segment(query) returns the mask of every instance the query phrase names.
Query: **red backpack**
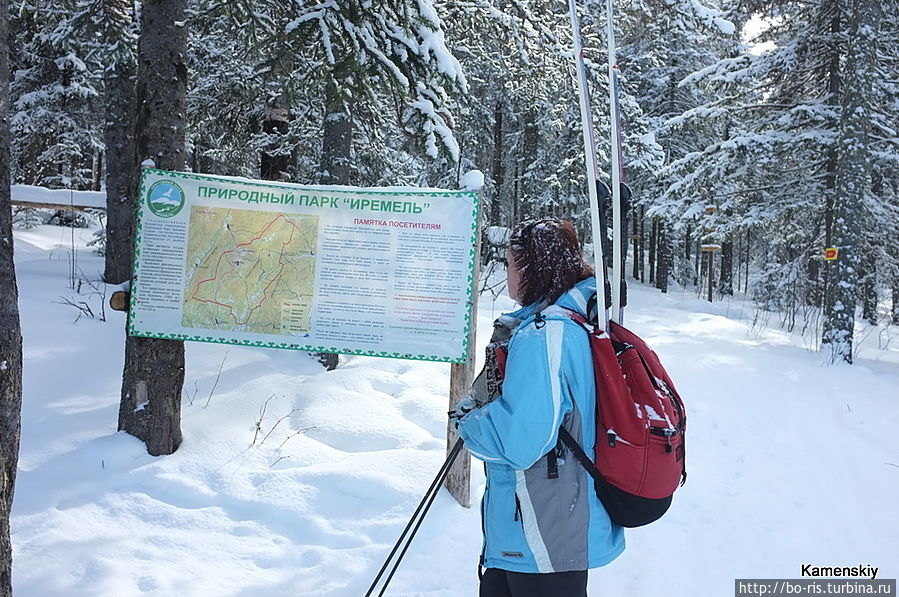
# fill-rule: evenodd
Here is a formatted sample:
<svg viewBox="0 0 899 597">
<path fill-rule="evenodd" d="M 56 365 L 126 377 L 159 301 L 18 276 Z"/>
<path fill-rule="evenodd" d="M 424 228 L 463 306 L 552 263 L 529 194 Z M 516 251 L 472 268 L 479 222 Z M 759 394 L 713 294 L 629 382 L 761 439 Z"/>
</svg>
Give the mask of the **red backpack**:
<svg viewBox="0 0 899 597">
<path fill-rule="evenodd" d="M 603 330 L 590 325 L 584 317 L 572 311 L 569 316 L 587 331 L 593 357 L 596 391 L 596 425 L 595 458 L 591 460 L 567 430 L 560 428 L 560 439 L 573 453 L 594 479 L 596 491 L 613 522 L 624 527 L 642 526 L 660 518 L 670 506 L 673 493 L 686 479 L 684 438 L 686 427 L 686 414 L 683 402 L 657 356 L 639 337 L 614 321 L 610 322 L 611 337 Z"/>
</svg>

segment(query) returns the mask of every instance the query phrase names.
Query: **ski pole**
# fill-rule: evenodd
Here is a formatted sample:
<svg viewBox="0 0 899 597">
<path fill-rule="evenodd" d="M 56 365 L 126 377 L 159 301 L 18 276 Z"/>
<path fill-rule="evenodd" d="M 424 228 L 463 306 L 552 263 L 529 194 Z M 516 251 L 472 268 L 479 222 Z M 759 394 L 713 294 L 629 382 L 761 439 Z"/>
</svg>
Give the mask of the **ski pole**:
<svg viewBox="0 0 899 597">
<path fill-rule="evenodd" d="M 378 595 L 379 597 L 383 596 L 385 591 L 410 545 L 449 472 L 452 465 L 463 447 L 463 440 L 459 438 L 447 457 L 397 541 L 378 573 L 364 597 L 370 597 L 379 581 L 411 528 L 412 530 L 405 545 L 397 558 Z"/>
<path fill-rule="evenodd" d="M 621 144 L 618 70 L 615 47 L 613 4 L 613 0 L 607 0 L 607 37 L 610 103 L 611 163 L 610 173 L 612 197 L 613 253 L 612 287 L 613 291 L 611 309 L 611 318 L 619 323 L 623 323 L 622 296 L 623 265 L 624 261 L 621 244 L 622 232 L 622 209 L 621 184 L 623 176 L 622 143 Z"/>
</svg>

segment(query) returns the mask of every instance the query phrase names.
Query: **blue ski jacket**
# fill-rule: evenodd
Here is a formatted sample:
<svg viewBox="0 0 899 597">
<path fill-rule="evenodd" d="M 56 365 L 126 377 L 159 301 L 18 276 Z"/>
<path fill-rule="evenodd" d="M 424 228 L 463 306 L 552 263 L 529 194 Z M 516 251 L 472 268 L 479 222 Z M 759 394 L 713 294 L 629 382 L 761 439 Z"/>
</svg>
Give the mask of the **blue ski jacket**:
<svg viewBox="0 0 899 597">
<path fill-rule="evenodd" d="M 464 415 L 459 421 L 458 430 L 472 454 L 486 463 L 486 486 L 481 505 L 484 540 L 484 566 L 529 574 L 584 570 L 608 564 L 625 549 L 623 529 L 613 524 L 596 494 L 591 476 L 558 440 L 558 429 L 563 424 L 588 454 L 593 454 L 595 437 L 595 391 L 592 356 L 586 332 L 567 316 L 565 308 L 587 315 L 588 300 L 597 291 L 594 277 L 578 283 L 552 305 L 539 310 L 542 305 L 535 303 L 507 315 L 521 320 L 510 341 L 506 369 L 500 395 L 493 401 Z"/>
</svg>

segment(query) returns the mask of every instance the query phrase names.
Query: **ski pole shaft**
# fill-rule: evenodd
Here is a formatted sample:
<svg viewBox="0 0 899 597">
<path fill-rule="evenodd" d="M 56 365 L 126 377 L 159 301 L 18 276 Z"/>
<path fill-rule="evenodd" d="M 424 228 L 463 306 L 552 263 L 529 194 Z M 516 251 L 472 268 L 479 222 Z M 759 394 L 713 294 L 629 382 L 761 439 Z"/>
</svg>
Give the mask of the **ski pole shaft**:
<svg viewBox="0 0 899 597">
<path fill-rule="evenodd" d="M 448 474 L 453 463 L 463 448 L 463 440 L 459 437 L 422 499 L 375 578 L 364 597 L 370 597 L 378 583 L 415 522 L 415 525 L 402 551 L 397 559 L 378 596 L 382 596 L 399 565 L 416 533 Z"/>
<path fill-rule="evenodd" d="M 383 597 L 385 591 L 398 568 L 400 563 L 404 557 L 406 552 L 410 546 L 412 541 L 423 521 L 426 513 L 430 508 L 439 491 L 439 489 L 449 472 L 450 467 L 456 455 L 453 455 L 449 466 L 444 470 L 437 490 L 433 491 L 431 494 L 426 507 L 422 514 L 418 519 L 415 526 L 412 530 L 408 540 L 397 558 L 391 571 L 387 577 L 381 590 L 377 597 Z M 461 439 L 458 439 L 457 446 L 461 449 Z"/>
<path fill-rule="evenodd" d="M 621 201 L 622 163 L 618 77 L 618 71 L 615 47 L 613 5 L 613 0 L 607 0 L 607 35 L 610 102 L 611 166 L 610 171 L 612 198 L 613 246 L 612 250 L 613 254 L 611 318 L 622 324 L 621 287 L 623 264 L 621 241 L 622 232 L 621 227 L 622 211 Z"/>
</svg>

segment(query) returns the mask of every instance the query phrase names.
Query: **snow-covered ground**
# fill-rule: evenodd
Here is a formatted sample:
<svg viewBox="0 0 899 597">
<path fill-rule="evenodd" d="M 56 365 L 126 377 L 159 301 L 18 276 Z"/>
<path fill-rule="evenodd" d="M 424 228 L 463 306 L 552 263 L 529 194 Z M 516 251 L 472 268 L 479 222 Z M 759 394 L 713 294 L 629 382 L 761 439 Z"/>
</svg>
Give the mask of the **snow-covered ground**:
<svg viewBox="0 0 899 597">
<path fill-rule="evenodd" d="M 106 311 L 107 322 L 83 316 L 64 299 L 85 301 L 96 314 L 104 297 L 83 284 L 79 296 L 68 285 L 70 229 L 47 227 L 14 232 L 25 354 L 22 444 L 12 522 L 16 597 L 242 596 L 362 596 L 444 458 L 449 365 L 346 356 L 336 371 L 326 372 L 304 353 L 189 343 L 182 417 L 184 443 L 174 456 L 148 457 L 141 442 L 116 431 L 125 314 Z M 628 550 L 610 566 L 590 573 L 591 596 L 622 597 L 733 595 L 735 578 L 800 577 L 800 564 L 880 566 L 879 578 L 899 577 L 899 434 L 899 342 L 880 352 L 866 348 L 855 366 L 824 366 L 822 355 L 804 350 L 802 340 L 779 331 L 752 329 L 749 307 L 737 301 L 709 304 L 680 291 L 667 295 L 639 286 L 632 288 L 628 324 L 656 347 L 686 400 L 689 417 L 687 456 L 689 478 L 666 517 L 654 525 L 627 533 Z M 477 595 L 476 565 L 481 543 L 477 508 L 463 510 L 445 491 L 440 493 L 387 594 L 460 597 Z M 480 344 L 484 344 L 495 316 L 513 306 L 509 298 L 485 295 L 479 304 Z M 103 261 L 85 248 L 93 231 L 76 230 L 77 265 L 87 278 L 97 279 Z M 484 485 L 480 466 L 472 466 L 474 504 Z"/>
</svg>

